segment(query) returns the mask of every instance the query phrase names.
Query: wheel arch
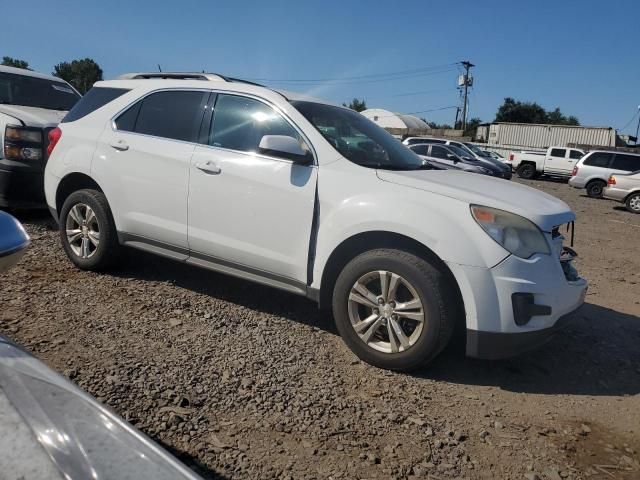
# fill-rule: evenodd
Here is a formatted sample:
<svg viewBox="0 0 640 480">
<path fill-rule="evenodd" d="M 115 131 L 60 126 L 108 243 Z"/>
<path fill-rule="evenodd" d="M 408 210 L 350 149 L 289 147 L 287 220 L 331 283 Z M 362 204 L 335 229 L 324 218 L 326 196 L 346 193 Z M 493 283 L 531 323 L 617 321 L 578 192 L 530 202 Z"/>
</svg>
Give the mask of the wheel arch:
<svg viewBox="0 0 640 480">
<path fill-rule="evenodd" d="M 56 190 L 55 198 L 56 212 L 59 213 L 65 200 L 67 199 L 69 195 L 78 190 L 89 188 L 97 190 L 104 194 L 103 190 L 97 182 L 89 176 L 83 173 L 78 172 L 74 172 L 68 174 L 60 180 Z"/>
<path fill-rule="evenodd" d="M 443 273 L 446 279 L 454 289 L 454 294 L 457 300 L 458 310 L 455 314 L 466 328 L 464 302 L 458 283 L 446 263 L 432 250 L 423 244 L 412 238 L 398 233 L 385 231 L 369 231 L 356 234 L 342 241 L 331 253 L 323 269 L 318 298 L 319 308 L 330 308 L 334 285 L 340 273 L 350 260 L 367 251 L 380 248 L 391 248 L 406 251 L 426 260 Z"/>
</svg>

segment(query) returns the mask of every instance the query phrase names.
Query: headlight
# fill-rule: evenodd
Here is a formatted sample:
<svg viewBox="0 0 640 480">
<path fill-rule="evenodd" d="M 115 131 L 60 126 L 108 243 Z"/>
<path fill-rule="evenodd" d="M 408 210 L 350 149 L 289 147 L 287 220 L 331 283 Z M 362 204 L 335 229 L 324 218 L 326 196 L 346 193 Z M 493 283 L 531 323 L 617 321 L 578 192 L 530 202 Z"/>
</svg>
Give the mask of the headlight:
<svg viewBox="0 0 640 480">
<path fill-rule="evenodd" d="M 471 214 L 476 221 L 489 236 L 509 252 L 521 258 L 528 258 L 537 253 L 550 254 L 549 246 L 541 230 L 531 221 L 518 215 L 502 210 L 476 205 L 471 205 Z"/>
<path fill-rule="evenodd" d="M 28 128 L 16 126 L 7 126 L 5 130 L 5 141 L 18 142 L 42 143 L 42 132 L 40 129 Z"/>
<path fill-rule="evenodd" d="M 11 160 L 41 160 L 43 157 L 43 133 L 41 129 L 32 127 L 26 127 L 11 125 L 5 127 L 4 142 L 4 157 Z"/>
</svg>

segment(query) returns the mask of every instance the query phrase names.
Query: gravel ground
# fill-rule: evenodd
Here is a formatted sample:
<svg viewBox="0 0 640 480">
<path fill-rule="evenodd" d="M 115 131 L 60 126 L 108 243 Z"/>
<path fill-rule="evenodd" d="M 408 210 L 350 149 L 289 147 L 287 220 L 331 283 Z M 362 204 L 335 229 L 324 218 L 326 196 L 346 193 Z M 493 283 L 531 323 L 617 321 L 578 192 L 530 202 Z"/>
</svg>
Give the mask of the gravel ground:
<svg viewBox="0 0 640 480">
<path fill-rule="evenodd" d="M 43 215 L 20 215 L 34 241 L 20 265 L 0 278 L 0 334 L 11 337 L 151 436 L 206 478 L 388 478 L 549 479 L 569 478 L 640 479 L 640 218 L 624 211 L 615 203 L 590 199 L 563 183 L 541 180 L 529 183 L 566 200 L 578 214 L 575 249 L 581 254 L 576 266 L 591 282 L 586 304 L 567 331 L 536 352 L 507 361 L 489 362 L 464 358 L 458 345 L 446 350 L 431 366 L 411 375 L 386 372 L 359 362 L 336 335 L 329 313 L 319 312 L 309 300 L 138 252 L 128 251 L 121 270 L 104 275 L 77 271 L 65 257 L 49 220 Z"/>
</svg>

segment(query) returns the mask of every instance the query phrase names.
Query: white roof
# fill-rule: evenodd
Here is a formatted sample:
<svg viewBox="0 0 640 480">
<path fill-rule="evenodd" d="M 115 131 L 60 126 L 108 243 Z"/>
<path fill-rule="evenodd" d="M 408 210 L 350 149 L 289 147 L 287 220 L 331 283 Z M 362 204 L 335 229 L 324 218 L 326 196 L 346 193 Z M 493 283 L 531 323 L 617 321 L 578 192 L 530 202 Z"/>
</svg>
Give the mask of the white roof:
<svg viewBox="0 0 640 480">
<path fill-rule="evenodd" d="M 382 109 L 368 109 L 361 112 L 362 115 L 373 121 L 380 126 L 384 128 L 403 128 L 428 129 L 429 127 L 424 121 L 412 115 L 401 114 Z"/>
<path fill-rule="evenodd" d="M 4 72 L 7 73 L 33 77 L 50 80 L 66 83 L 63 79 L 50 75 L 44 74 L 30 70 L 0 65 L 0 72 Z"/>
</svg>

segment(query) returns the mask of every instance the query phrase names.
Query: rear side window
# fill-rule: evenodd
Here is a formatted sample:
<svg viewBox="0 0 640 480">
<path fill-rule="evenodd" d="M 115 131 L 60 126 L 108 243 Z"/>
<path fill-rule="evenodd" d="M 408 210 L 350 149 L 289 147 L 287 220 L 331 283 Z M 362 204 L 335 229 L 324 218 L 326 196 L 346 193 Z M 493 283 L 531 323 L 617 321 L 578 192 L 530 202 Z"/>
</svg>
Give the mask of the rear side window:
<svg viewBox="0 0 640 480">
<path fill-rule="evenodd" d="M 66 123 L 75 121 L 82 118 L 98 109 L 129 91 L 128 89 L 104 87 L 94 87 L 85 94 L 72 108 L 63 119 L 60 123 Z"/>
<path fill-rule="evenodd" d="M 613 153 L 603 152 L 596 152 L 584 159 L 583 165 L 588 166 L 607 168 L 613 156 Z"/>
<path fill-rule="evenodd" d="M 560 157 L 564 158 L 566 153 L 566 150 L 564 149 L 557 149 L 555 148 L 551 150 L 550 156 L 555 157 Z"/>
<path fill-rule="evenodd" d="M 612 164 L 612 168 L 615 169 L 630 172 L 640 170 L 640 156 L 631 155 L 623 154 L 616 154 Z"/>
<path fill-rule="evenodd" d="M 148 96 L 128 109 L 116 119 L 116 129 L 125 131 L 190 142 L 196 142 L 209 93 L 200 91 L 165 91 L 152 94 Z"/>
<path fill-rule="evenodd" d="M 579 159 L 583 157 L 584 155 L 585 154 L 581 152 L 576 150 L 570 150 L 570 158 L 573 159 Z"/>
<path fill-rule="evenodd" d="M 411 150 L 415 152 L 416 154 L 421 155 L 428 155 L 429 146 L 425 145 L 416 145 L 411 147 Z"/>
</svg>

